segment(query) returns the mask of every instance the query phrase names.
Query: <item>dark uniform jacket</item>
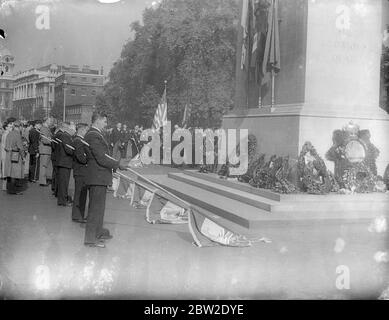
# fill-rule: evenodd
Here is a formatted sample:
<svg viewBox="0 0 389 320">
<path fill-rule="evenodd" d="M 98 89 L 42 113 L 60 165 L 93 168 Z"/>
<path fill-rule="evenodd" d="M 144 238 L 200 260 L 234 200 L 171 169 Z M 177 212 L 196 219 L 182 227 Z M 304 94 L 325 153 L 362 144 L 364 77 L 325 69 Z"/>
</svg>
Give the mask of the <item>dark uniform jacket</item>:
<svg viewBox="0 0 389 320">
<path fill-rule="evenodd" d="M 59 143 L 58 148 L 58 152 L 56 156 L 56 164 L 58 167 L 62 167 L 71 169 L 73 165 L 73 150 L 66 145 L 72 146 L 72 138 L 70 134 L 66 132 L 63 132 L 59 138 L 62 142 L 63 143 Z"/>
<path fill-rule="evenodd" d="M 108 143 L 104 138 L 101 132 L 97 128 L 91 127 L 87 134 L 85 136 L 85 140 L 89 145 L 87 155 L 87 174 L 85 179 L 86 185 L 94 185 L 107 186 L 112 184 L 112 170 L 116 170 L 119 165 L 119 161 L 113 160 L 107 157 L 109 153 L 109 147 Z"/>
<path fill-rule="evenodd" d="M 56 167 L 56 161 L 59 149 L 59 143 L 52 142 L 52 148 L 51 159 L 54 167 L 55 165 Z M 60 134 L 61 136 L 62 132 L 63 131 L 59 130 L 57 132 L 53 134 L 53 141 L 58 141 L 55 139 L 59 138 L 60 140 Z"/>
<path fill-rule="evenodd" d="M 73 140 L 73 147 L 75 148 L 73 156 L 73 174 L 74 176 L 78 176 L 85 177 L 87 172 L 87 154 L 86 156 L 87 149 L 86 145 L 81 141 L 85 141 L 84 140 L 81 136 L 76 135 L 74 139 Z"/>
<path fill-rule="evenodd" d="M 40 133 L 34 128 L 32 128 L 29 133 L 29 144 L 28 151 L 30 154 L 31 155 L 35 155 L 39 153 L 40 135 Z"/>
<path fill-rule="evenodd" d="M 117 128 L 113 128 L 111 135 L 111 139 L 110 140 L 112 141 L 109 141 L 115 145 L 115 144 L 120 141 L 121 143 L 121 140 L 122 136 L 121 131 L 120 132 Z"/>
</svg>

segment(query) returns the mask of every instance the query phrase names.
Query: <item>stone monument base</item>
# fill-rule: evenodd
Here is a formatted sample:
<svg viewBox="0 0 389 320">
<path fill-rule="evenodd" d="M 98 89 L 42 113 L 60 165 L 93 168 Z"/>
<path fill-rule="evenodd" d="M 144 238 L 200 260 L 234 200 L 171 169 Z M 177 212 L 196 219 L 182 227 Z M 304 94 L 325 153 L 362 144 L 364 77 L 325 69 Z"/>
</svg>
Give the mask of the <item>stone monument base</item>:
<svg viewBox="0 0 389 320">
<path fill-rule="evenodd" d="M 325 106 L 315 107 L 303 104 L 298 105 L 276 105 L 272 110 L 268 107 L 254 109 L 238 110 L 223 117 L 223 129 L 248 129 L 249 133 L 255 135 L 257 139 L 257 149 L 259 153 L 264 153 L 268 156 L 274 155 L 283 156 L 289 155 L 292 160 L 297 158 L 305 142 L 310 141 L 325 161 L 328 169 L 334 172 L 334 163 L 325 159 L 325 155 L 332 145 L 332 135 L 335 130 L 340 130 L 351 121 L 358 125 L 361 130 L 369 130 L 371 134 L 371 142 L 381 151 L 377 161 L 378 174 L 383 176 L 386 167 L 389 163 L 389 115 L 384 111 L 378 108 L 374 113 L 355 113 L 351 110 L 335 110 Z"/>
</svg>

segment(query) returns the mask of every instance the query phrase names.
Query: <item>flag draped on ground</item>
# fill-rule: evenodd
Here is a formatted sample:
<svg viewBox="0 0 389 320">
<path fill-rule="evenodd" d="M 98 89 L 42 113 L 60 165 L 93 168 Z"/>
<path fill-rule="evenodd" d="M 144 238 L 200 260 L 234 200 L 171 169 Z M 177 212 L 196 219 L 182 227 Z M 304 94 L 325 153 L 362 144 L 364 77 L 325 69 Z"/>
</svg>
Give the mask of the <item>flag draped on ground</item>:
<svg viewBox="0 0 389 320">
<path fill-rule="evenodd" d="M 205 247 L 221 245 L 235 247 L 244 247 L 251 246 L 253 241 L 250 240 L 246 237 L 230 230 L 218 222 L 216 222 L 199 211 L 197 210 L 190 210 L 189 221 L 189 229 L 191 233 L 194 240 L 195 245 L 199 247 Z"/>
<path fill-rule="evenodd" d="M 159 104 L 158 105 L 156 112 L 154 116 L 153 125 L 153 129 L 155 129 L 157 130 L 167 124 L 167 106 L 166 87 L 163 94 L 163 95 Z"/>
</svg>

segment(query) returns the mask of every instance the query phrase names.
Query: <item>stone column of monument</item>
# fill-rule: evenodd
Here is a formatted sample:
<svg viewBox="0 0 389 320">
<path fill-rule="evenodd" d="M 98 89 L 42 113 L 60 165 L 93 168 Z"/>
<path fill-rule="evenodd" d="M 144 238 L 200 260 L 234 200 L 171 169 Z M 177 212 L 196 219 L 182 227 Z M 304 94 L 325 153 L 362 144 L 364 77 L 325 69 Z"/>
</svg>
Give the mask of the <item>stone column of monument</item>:
<svg viewBox="0 0 389 320">
<path fill-rule="evenodd" d="M 361 130 L 366 129 L 370 130 L 372 143 L 380 149 L 380 155 L 377 160 L 378 174 L 382 175 L 389 162 L 389 115 L 379 107 L 380 87 L 380 67 L 383 33 L 383 0 L 279 0 L 281 70 L 276 78 L 275 93 L 276 106 L 272 113 L 269 107 L 270 103 L 269 93 L 263 99 L 264 107 L 260 109 L 255 104 L 248 107 L 244 102 L 245 88 L 243 82 L 237 83 L 237 97 L 234 111 L 223 118 L 223 128 L 244 128 L 257 137 L 259 153 L 289 155 L 293 160 L 297 158 L 303 144 L 307 141 L 311 141 L 323 159 L 332 144 L 332 134 L 334 130 L 341 129 L 351 121 L 359 125 Z M 240 45 L 238 42 L 237 67 L 237 78 L 240 82 L 244 76 L 240 67 Z M 332 170 L 333 164 L 327 161 L 327 166 Z"/>
</svg>

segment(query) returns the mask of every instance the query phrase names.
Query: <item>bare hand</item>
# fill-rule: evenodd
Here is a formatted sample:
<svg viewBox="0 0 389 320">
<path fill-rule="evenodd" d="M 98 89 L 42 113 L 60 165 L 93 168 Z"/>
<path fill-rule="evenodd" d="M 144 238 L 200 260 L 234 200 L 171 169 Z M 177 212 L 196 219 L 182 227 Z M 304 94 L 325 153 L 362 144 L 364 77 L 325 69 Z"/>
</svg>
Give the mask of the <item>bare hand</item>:
<svg viewBox="0 0 389 320">
<path fill-rule="evenodd" d="M 119 163 L 119 169 L 122 170 L 126 170 L 128 168 L 129 164 L 129 160 L 121 159 Z"/>
</svg>

